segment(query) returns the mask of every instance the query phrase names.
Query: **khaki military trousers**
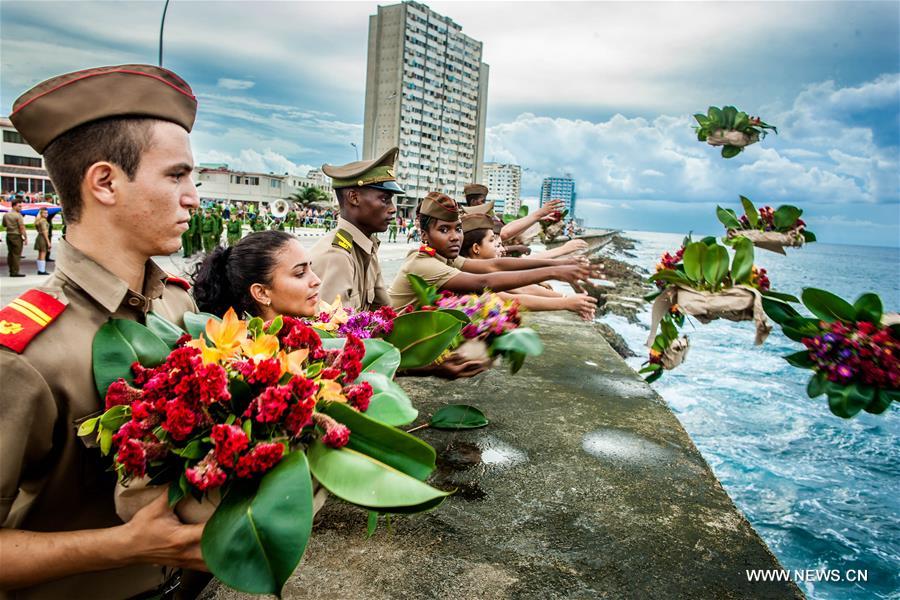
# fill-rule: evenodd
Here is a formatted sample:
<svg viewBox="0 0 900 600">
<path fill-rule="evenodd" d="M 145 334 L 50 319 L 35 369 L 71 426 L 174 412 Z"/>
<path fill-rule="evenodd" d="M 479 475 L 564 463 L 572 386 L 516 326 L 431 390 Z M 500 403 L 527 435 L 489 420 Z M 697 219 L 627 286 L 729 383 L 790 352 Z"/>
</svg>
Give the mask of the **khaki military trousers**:
<svg viewBox="0 0 900 600">
<path fill-rule="evenodd" d="M 9 275 L 15 275 L 19 274 L 20 264 L 23 247 L 23 238 L 21 234 L 17 233 L 7 233 L 6 238 L 6 242 L 8 250 L 8 257 Z"/>
</svg>

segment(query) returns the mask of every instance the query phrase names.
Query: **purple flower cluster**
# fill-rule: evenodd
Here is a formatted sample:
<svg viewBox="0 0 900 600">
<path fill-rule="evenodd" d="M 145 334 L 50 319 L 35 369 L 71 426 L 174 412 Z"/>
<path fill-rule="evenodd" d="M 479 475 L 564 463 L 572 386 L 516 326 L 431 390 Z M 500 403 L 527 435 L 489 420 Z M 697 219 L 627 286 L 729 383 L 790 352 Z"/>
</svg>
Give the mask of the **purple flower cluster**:
<svg viewBox="0 0 900 600">
<path fill-rule="evenodd" d="M 829 381 L 845 385 L 858 381 L 882 389 L 900 389 L 900 342 L 888 327 L 879 327 L 867 322 L 860 322 L 849 325 L 841 322 L 827 323 L 820 323 L 822 331 L 819 335 L 803 339 L 802 343 L 808 348 L 810 358 L 814 361 L 816 370 L 825 373 Z"/>
<path fill-rule="evenodd" d="M 348 316 L 346 322 L 340 324 L 335 332 L 340 337 L 345 337 L 349 335 L 353 335 L 360 339 L 367 339 L 375 337 L 382 337 L 391 333 L 393 329 L 393 320 L 398 316 L 395 310 L 389 306 L 385 306 L 373 311 L 364 311 L 354 312 L 350 309 L 343 309 Z M 317 319 L 321 322 L 329 322 L 330 316 L 326 313 L 321 313 Z"/>
<path fill-rule="evenodd" d="M 440 308 L 460 310 L 472 321 L 462 329 L 463 338 L 470 339 L 479 338 L 488 339 L 501 335 L 518 327 L 522 321 L 518 311 L 518 302 L 514 300 L 504 301 L 496 294 L 488 292 L 479 296 L 474 294 L 460 296 L 444 294 L 436 301 L 436 305 Z"/>
</svg>

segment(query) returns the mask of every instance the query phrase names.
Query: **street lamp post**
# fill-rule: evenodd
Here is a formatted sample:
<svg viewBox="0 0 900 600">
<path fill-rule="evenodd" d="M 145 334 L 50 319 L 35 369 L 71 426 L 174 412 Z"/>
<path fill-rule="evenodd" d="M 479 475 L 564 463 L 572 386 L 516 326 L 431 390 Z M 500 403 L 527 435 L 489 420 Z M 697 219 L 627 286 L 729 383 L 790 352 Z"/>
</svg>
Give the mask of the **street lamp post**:
<svg viewBox="0 0 900 600">
<path fill-rule="evenodd" d="M 158 58 L 159 66 L 162 67 L 163 63 L 163 37 L 164 27 L 167 10 L 169 4 L 169 0 L 165 0 L 164 7 L 162 15 L 160 27 L 159 42 L 159 54 Z"/>
<path fill-rule="evenodd" d="M 356 158 L 357 162 L 359 160 L 359 156 L 358 147 L 356 143 L 352 142 L 350 142 L 350 144 L 354 149 L 356 154 Z"/>
</svg>

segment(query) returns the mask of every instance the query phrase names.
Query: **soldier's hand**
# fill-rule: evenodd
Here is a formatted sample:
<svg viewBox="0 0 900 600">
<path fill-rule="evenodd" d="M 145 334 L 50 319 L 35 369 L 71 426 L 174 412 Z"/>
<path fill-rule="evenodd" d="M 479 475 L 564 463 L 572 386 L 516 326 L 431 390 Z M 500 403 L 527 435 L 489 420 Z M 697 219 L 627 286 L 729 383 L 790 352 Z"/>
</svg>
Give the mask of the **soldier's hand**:
<svg viewBox="0 0 900 600">
<path fill-rule="evenodd" d="M 591 273 L 591 269 L 588 265 L 580 263 L 568 264 L 561 266 L 558 270 L 559 274 L 557 279 L 570 283 L 576 283 L 579 281 L 589 278 Z"/>
<path fill-rule="evenodd" d="M 586 321 L 590 321 L 594 319 L 597 303 L 597 299 L 584 293 L 580 293 L 566 298 L 567 309 L 577 314 Z"/>
<path fill-rule="evenodd" d="M 143 563 L 156 564 L 197 570 L 208 571 L 201 554 L 200 543 L 204 524 L 186 525 L 182 523 L 168 505 L 168 492 L 164 491 L 154 501 L 137 512 L 125 526 L 131 535 L 138 560 Z"/>
<path fill-rule="evenodd" d="M 483 359 L 465 359 L 454 353 L 453 353 L 435 369 L 434 375 L 447 379 L 454 379 L 474 376 L 486 370 L 491 366 L 493 359 L 488 357 Z"/>
<path fill-rule="evenodd" d="M 578 239 L 574 240 L 570 240 L 563 245 L 563 249 L 568 253 L 579 252 L 587 249 L 588 245 L 586 241 L 582 239 Z"/>
<path fill-rule="evenodd" d="M 548 220 L 547 217 L 550 217 L 554 212 L 558 211 L 561 213 L 565 208 L 565 204 L 563 200 L 559 199 L 554 199 L 538 209 L 536 212 L 541 220 Z M 549 222 L 554 222 L 551 218 Z"/>
</svg>

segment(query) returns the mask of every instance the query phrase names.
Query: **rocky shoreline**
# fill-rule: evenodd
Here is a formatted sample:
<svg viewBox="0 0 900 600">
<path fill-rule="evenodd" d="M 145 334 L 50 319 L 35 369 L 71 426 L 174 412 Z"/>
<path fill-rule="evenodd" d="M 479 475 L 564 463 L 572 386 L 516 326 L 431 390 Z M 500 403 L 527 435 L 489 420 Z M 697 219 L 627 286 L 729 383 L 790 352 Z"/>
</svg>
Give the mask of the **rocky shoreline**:
<svg viewBox="0 0 900 600">
<path fill-rule="evenodd" d="M 646 302 L 643 297 L 655 289 L 646 281 L 649 274 L 646 270 L 621 259 L 636 257 L 629 251 L 634 249 L 637 241 L 617 233 L 597 254 L 590 257 L 591 263 L 602 267 L 603 279 L 598 282 L 587 282 L 581 290 L 598 299 L 597 317 L 609 314 L 619 315 L 632 323 L 639 323 L 638 315 L 645 308 Z M 595 322 L 604 338 L 622 358 L 638 356 L 609 324 Z"/>
</svg>

